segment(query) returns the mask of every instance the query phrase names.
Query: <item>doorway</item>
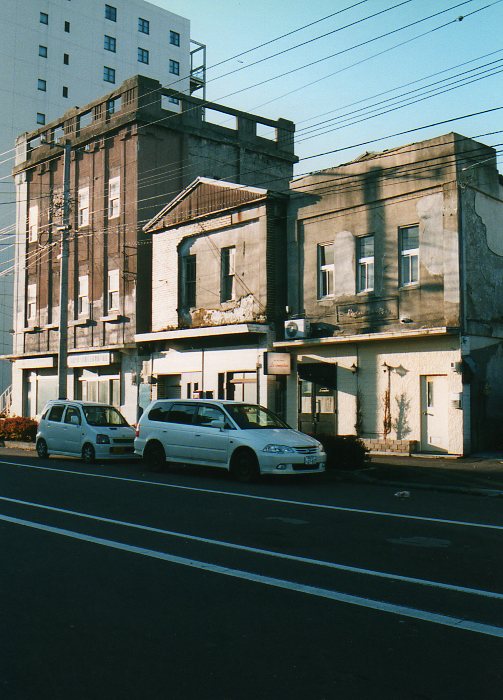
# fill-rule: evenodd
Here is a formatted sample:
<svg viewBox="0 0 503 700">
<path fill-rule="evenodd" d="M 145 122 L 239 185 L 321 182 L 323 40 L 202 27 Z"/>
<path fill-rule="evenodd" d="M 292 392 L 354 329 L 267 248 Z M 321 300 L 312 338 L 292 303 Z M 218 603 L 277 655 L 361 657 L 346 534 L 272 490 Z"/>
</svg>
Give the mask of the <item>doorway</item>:
<svg viewBox="0 0 503 700">
<path fill-rule="evenodd" d="M 448 453 L 448 402 L 447 375 L 424 375 L 420 377 L 421 383 L 421 451 L 435 453 Z"/>
</svg>

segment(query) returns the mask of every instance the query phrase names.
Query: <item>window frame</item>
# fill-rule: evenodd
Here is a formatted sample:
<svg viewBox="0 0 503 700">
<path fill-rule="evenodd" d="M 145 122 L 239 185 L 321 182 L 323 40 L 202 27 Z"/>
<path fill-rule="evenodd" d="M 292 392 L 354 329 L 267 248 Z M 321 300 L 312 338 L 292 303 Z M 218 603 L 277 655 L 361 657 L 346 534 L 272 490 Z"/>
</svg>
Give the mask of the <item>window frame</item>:
<svg viewBox="0 0 503 700">
<path fill-rule="evenodd" d="M 117 8 L 108 4 L 105 4 L 105 19 L 109 20 L 110 21 L 117 22 Z"/>
<path fill-rule="evenodd" d="M 112 35 L 106 35 L 105 33 L 104 38 L 104 50 L 106 50 L 113 53 L 116 53 L 117 49 L 117 42 L 116 37 L 110 36 Z"/>
<path fill-rule="evenodd" d="M 90 194 L 88 186 L 84 186 L 79 188 L 78 193 L 78 229 L 89 226 L 89 204 Z"/>
<path fill-rule="evenodd" d="M 197 262 L 195 254 L 183 255 L 183 305 L 188 308 L 195 308 L 197 299 Z M 191 274 L 189 275 L 189 270 Z"/>
<path fill-rule="evenodd" d="M 38 205 L 33 205 L 29 207 L 28 218 L 28 242 L 36 242 L 38 239 L 39 217 L 39 209 Z"/>
<path fill-rule="evenodd" d="M 39 49 L 38 54 L 39 57 L 47 58 L 48 56 L 48 47 L 43 45 L 39 45 Z"/>
<path fill-rule="evenodd" d="M 404 226 L 398 228 L 399 260 L 399 286 L 402 288 L 407 288 L 419 285 L 419 224 Z M 416 229 L 417 237 L 417 248 L 404 248 L 404 234 L 412 229 Z M 415 279 L 414 276 L 414 259 L 415 261 Z M 406 265 L 407 271 L 407 275 L 404 274 Z"/>
<path fill-rule="evenodd" d="M 37 81 L 37 89 L 40 91 L 46 92 L 47 90 L 47 81 L 44 79 L 38 78 Z"/>
<path fill-rule="evenodd" d="M 335 267 L 335 247 L 333 242 L 319 243 L 317 249 L 317 258 L 318 288 L 317 293 L 319 299 L 334 298 Z M 330 248 L 331 250 L 332 258 L 332 262 L 327 262 L 326 250 Z"/>
<path fill-rule="evenodd" d="M 175 60 L 176 59 L 169 59 L 169 73 L 175 75 L 179 76 L 180 74 L 180 62 Z"/>
<path fill-rule="evenodd" d="M 115 84 L 116 82 L 116 71 L 115 69 L 108 66 L 104 66 L 103 69 L 103 81 L 108 83 Z"/>
<path fill-rule="evenodd" d="M 221 303 L 234 300 L 236 297 L 236 283 L 235 270 L 236 246 L 228 246 L 222 248 L 220 252 L 220 299 Z"/>
<path fill-rule="evenodd" d="M 37 112 L 36 121 L 37 124 L 40 125 L 45 125 L 46 123 L 46 117 L 45 113 L 43 113 Z"/>
<path fill-rule="evenodd" d="M 37 312 L 37 283 L 32 283 L 27 285 L 26 300 L 26 316 L 27 322 L 36 318 Z"/>
<path fill-rule="evenodd" d="M 137 47 L 137 56 L 138 62 L 143 63 L 141 64 L 149 65 L 149 50 L 145 49 L 141 47 Z"/>
<path fill-rule="evenodd" d="M 180 33 L 173 30 L 170 30 L 169 41 L 170 45 L 178 47 L 180 46 L 180 37 L 181 39 Z"/>
<path fill-rule="evenodd" d="M 138 20 L 138 31 L 141 33 L 148 35 L 150 34 L 150 21 L 146 19 L 139 17 Z"/>
<path fill-rule="evenodd" d="M 79 275 L 78 279 L 77 296 L 77 316 L 88 316 L 90 307 L 89 298 L 89 274 Z"/>
<path fill-rule="evenodd" d="M 49 22 L 49 17 L 48 13 L 44 12 L 40 12 L 39 22 L 44 25 L 48 26 Z"/>
<path fill-rule="evenodd" d="M 120 305 L 120 281 L 119 268 L 115 268 L 108 271 L 107 276 L 107 312 L 114 311 L 119 311 Z"/>
<path fill-rule="evenodd" d="M 369 293 L 374 291 L 375 285 L 374 279 L 375 269 L 375 238 L 374 234 L 366 234 L 368 235 L 356 237 L 357 245 L 357 293 Z M 363 242 L 371 239 L 373 243 L 373 253 L 371 256 L 362 254 Z M 364 281 L 362 284 L 362 278 Z"/>
<path fill-rule="evenodd" d="M 120 175 L 108 179 L 108 219 L 119 218 L 121 211 L 121 190 Z"/>
<path fill-rule="evenodd" d="M 70 26 L 71 26 L 69 21 L 64 21 L 64 32 L 66 33 L 70 33 Z"/>
</svg>

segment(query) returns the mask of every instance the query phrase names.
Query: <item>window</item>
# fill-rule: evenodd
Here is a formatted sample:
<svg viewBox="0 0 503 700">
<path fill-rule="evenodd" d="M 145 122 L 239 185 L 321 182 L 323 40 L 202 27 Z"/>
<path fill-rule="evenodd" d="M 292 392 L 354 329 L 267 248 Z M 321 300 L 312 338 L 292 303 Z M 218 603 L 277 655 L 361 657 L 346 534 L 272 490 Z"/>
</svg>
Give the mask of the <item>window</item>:
<svg viewBox="0 0 503 700">
<path fill-rule="evenodd" d="M 116 51 L 116 38 L 108 35 L 104 35 L 104 49 L 115 53 Z"/>
<path fill-rule="evenodd" d="M 48 25 L 49 21 L 49 17 L 47 13 L 43 12 L 40 12 L 40 23 L 46 25 Z"/>
<path fill-rule="evenodd" d="M 331 297 L 334 293 L 334 244 L 332 243 L 318 245 L 318 298 Z"/>
<path fill-rule="evenodd" d="M 68 88 L 67 86 L 63 86 L 62 91 L 62 95 L 64 98 L 68 98 Z"/>
<path fill-rule="evenodd" d="M 115 83 L 115 69 L 105 66 L 104 65 L 103 76 L 103 80 L 107 82 L 114 83 Z"/>
<path fill-rule="evenodd" d="M 81 425 L 81 417 L 79 409 L 76 408 L 76 407 L 68 406 L 64 418 L 64 423 L 69 424 L 77 425 Z"/>
<path fill-rule="evenodd" d="M 221 249 L 221 286 L 220 301 L 224 302 L 235 298 L 235 247 L 229 247 Z"/>
<path fill-rule="evenodd" d="M 139 18 L 138 19 L 138 31 L 143 33 L 145 34 L 149 34 L 149 21 L 145 19 Z"/>
<path fill-rule="evenodd" d="M 45 58 L 47 58 L 48 52 L 47 47 L 42 45 L 39 45 L 39 56 Z"/>
<path fill-rule="evenodd" d="M 120 212 L 120 176 L 109 179 L 108 190 L 108 219 L 114 218 L 119 216 Z"/>
<path fill-rule="evenodd" d="M 196 303 L 196 255 L 188 255 L 183 258 L 184 292 L 184 305 L 187 307 L 195 307 Z"/>
<path fill-rule="evenodd" d="M 170 44 L 176 46 L 180 46 L 180 35 L 178 32 L 174 31 L 170 31 Z"/>
<path fill-rule="evenodd" d="M 404 227 L 399 230 L 400 262 L 400 286 L 406 286 L 418 283 L 419 265 L 419 229 L 416 224 L 415 226 Z"/>
<path fill-rule="evenodd" d="M 169 72 L 172 74 L 179 75 L 180 73 L 180 65 L 178 61 L 169 59 Z"/>
<path fill-rule="evenodd" d="M 220 421 L 225 424 L 227 421 L 224 413 L 218 408 L 214 406 L 202 404 L 199 408 L 196 418 L 196 425 L 211 427 L 210 425 L 212 421 Z"/>
<path fill-rule="evenodd" d="M 63 61 L 64 65 L 69 65 L 69 55 L 70 54 L 64 53 L 63 57 Z"/>
<path fill-rule="evenodd" d="M 167 417 L 167 422 L 190 425 L 194 423 L 194 418 L 198 408 L 197 404 L 173 404 Z"/>
<path fill-rule="evenodd" d="M 39 217 L 38 209 L 38 205 L 34 205 L 29 208 L 28 225 L 28 238 L 29 242 L 33 242 L 37 240 L 38 236 L 38 215 Z"/>
<path fill-rule="evenodd" d="M 38 79 L 37 86 L 39 91 L 46 91 L 47 87 L 47 85 L 46 80 L 42 79 Z"/>
<path fill-rule="evenodd" d="M 107 307 L 108 311 L 115 310 L 119 309 L 119 269 L 115 269 L 108 272 L 108 286 Z"/>
<path fill-rule="evenodd" d="M 37 113 L 36 120 L 37 124 L 41 125 L 45 125 L 46 121 L 46 115 L 43 113 Z"/>
<path fill-rule="evenodd" d="M 116 110 L 116 108 L 117 98 L 112 98 L 107 101 L 107 112 L 110 116 L 111 115 L 115 114 Z"/>
<path fill-rule="evenodd" d="M 37 284 L 27 284 L 27 320 L 33 320 L 36 315 L 36 304 Z"/>
<path fill-rule="evenodd" d="M 147 64 L 149 63 L 149 51 L 145 49 L 138 47 L 138 61 L 142 63 Z"/>
<path fill-rule="evenodd" d="M 171 96 L 168 96 L 168 102 L 179 106 L 180 102 L 179 98 Z"/>
<path fill-rule="evenodd" d="M 89 225 L 89 187 L 84 187 L 78 189 L 78 228 L 84 227 Z"/>
<path fill-rule="evenodd" d="M 357 238 L 357 286 L 358 292 L 366 292 L 374 290 L 374 235 L 370 235 Z"/>
<path fill-rule="evenodd" d="M 105 18 L 111 21 L 117 22 L 117 9 L 113 6 L 106 4 L 105 5 Z"/>
<path fill-rule="evenodd" d="M 79 316 L 84 315 L 88 315 L 89 311 L 89 279 L 88 275 L 84 275 L 78 277 L 78 298 L 77 311 Z"/>
<path fill-rule="evenodd" d="M 69 21 L 65 21 L 64 24 L 64 30 L 66 33 L 70 33 L 70 23 Z"/>
<path fill-rule="evenodd" d="M 64 412 L 65 406 L 64 404 L 55 404 L 51 409 L 47 419 L 51 421 L 60 422 L 62 418 Z"/>
</svg>

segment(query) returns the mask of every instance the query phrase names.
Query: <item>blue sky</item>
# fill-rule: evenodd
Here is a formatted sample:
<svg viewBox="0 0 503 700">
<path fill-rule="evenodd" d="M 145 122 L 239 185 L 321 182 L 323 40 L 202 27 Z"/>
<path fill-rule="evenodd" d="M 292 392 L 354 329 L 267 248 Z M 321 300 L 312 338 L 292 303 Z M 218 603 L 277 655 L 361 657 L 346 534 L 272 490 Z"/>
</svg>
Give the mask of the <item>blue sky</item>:
<svg viewBox="0 0 503 700">
<path fill-rule="evenodd" d="M 358 0 L 256 0 L 252 3 L 238 0 L 150 0 L 158 5 L 190 19 L 192 38 L 207 45 L 208 84 L 207 99 L 272 118 L 284 117 L 297 123 L 296 152 L 302 160 L 295 171 L 299 174 L 345 162 L 365 151 L 377 151 L 453 131 L 472 136 L 503 151 L 503 133 L 480 136 L 503 128 L 503 109 L 358 146 L 363 142 L 459 116 L 503 106 L 503 0 L 472 0 L 463 3 L 455 0 L 365 0 L 357 5 Z M 212 69 L 211 66 L 336 12 L 340 13 Z M 269 59 L 274 54 L 330 32 L 328 36 Z M 427 90 L 442 93 L 418 101 Z M 444 10 L 443 14 L 424 21 L 417 21 Z M 398 109 L 397 101 L 415 101 Z M 324 156 L 315 154 L 344 149 Z M 293 74 L 275 77 L 298 68 Z M 258 66 L 250 64 L 265 58 Z M 416 21 L 416 26 L 403 28 Z"/>
</svg>

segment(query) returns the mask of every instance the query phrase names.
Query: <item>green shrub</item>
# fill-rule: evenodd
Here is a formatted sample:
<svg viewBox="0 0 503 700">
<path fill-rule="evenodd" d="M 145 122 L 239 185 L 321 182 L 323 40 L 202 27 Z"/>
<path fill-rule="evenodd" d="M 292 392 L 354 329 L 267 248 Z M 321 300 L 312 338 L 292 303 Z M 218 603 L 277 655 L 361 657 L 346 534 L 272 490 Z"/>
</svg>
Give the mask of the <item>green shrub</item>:
<svg viewBox="0 0 503 700">
<path fill-rule="evenodd" d="M 35 441 L 38 423 L 34 419 L 16 416 L 0 419 L 0 439 L 18 441 Z"/>
<path fill-rule="evenodd" d="M 340 469 L 351 470 L 363 467 L 368 458 L 368 450 L 364 444 L 358 437 L 353 435 L 337 436 L 325 434 L 318 434 L 313 436 L 321 442 L 327 455 L 327 462 L 326 466 L 327 470 L 334 469 Z"/>
</svg>

